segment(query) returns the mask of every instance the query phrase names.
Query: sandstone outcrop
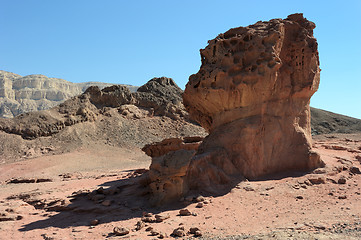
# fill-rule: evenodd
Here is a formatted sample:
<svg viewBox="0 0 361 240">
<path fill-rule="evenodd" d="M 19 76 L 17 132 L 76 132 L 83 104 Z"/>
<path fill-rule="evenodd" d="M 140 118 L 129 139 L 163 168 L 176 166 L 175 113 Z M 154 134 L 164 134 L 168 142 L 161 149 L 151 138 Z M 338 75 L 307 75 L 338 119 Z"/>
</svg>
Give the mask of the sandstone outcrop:
<svg viewBox="0 0 361 240">
<path fill-rule="evenodd" d="M 302 14 L 294 14 L 283 20 L 275 19 L 265 22 L 259 22 L 250 26 L 231 29 L 213 40 L 209 41 L 209 45 L 201 51 L 202 65 L 198 73 L 190 77 L 183 97 L 185 105 L 191 116 L 210 132 L 199 148 L 197 154 L 192 160 L 188 173 L 191 183 L 193 178 L 197 177 L 197 185 L 205 185 L 220 184 L 231 181 L 232 177 L 240 175 L 252 179 L 274 173 L 295 170 L 303 171 L 322 166 L 322 162 L 317 153 L 312 151 L 309 101 L 312 95 L 317 91 L 320 79 L 319 58 L 317 48 L 317 42 L 313 35 L 315 24 L 304 18 Z"/>
<path fill-rule="evenodd" d="M 183 163 L 181 173 L 185 177 L 177 180 L 180 185 L 177 190 L 185 192 L 195 188 L 211 192 L 224 189 L 234 181 L 244 177 L 254 179 L 275 173 L 289 171 L 305 171 L 324 165 L 318 154 L 312 150 L 309 101 L 312 95 L 317 91 L 320 79 L 319 59 L 316 40 L 313 35 L 315 24 L 304 18 L 302 14 L 293 14 L 284 19 L 275 19 L 265 22 L 258 22 L 253 25 L 231 29 L 209 41 L 209 45 L 201 51 L 202 64 L 198 73 L 190 77 L 183 96 L 184 104 L 191 117 L 207 130 L 209 134 L 200 145 L 196 153 Z M 185 174 L 183 166 L 189 166 Z M 162 189 L 169 189 L 166 183 Z"/>
<path fill-rule="evenodd" d="M 108 83 L 94 82 L 74 83 L 58 78 L 50 78 L 40 74 L 34 75 L 22 76 L 10 72 L 0 71 L 0 117 L 5 118 L 11 118 L 22 113 L 48 109 L 57 105 L 64 101 L 82 93 L 90 86 L 97 86 L 102 88 L 113 85 Z M 129 86 L 131 90 L 135 91 L 137 87 Z"/>
<path fill-rule="evenodd" d="M 163 140 L 163 141 L 146 145 L 142 149 L 148 156 L 152 157 L 152 163 L 148 173 L 148 178 L 150 190 L 153 194 L 151 199 L 151 203 L 156 205 L 173 200 L 177 200 L 182 197 L 183 190 L 187 187 L 184 182 L 191 158 L 194 156 L 203 138 L 198 136 L 196 137 L 172 138 Z"/>
<path fill-rule="evenodd" d="M 197 150 L 201 142 L 204 138 L 199 136 L 194 136 L 196 137 L 173 138 L 168 139 L 164 139 L 163 141 L 145 145 L 142 149 L 148 156 L 153 157 L 157 157 L 162 156 L 168 153 L 169 152 L 176 151 L 181 149 L 188 150 Z"/>
</svg>

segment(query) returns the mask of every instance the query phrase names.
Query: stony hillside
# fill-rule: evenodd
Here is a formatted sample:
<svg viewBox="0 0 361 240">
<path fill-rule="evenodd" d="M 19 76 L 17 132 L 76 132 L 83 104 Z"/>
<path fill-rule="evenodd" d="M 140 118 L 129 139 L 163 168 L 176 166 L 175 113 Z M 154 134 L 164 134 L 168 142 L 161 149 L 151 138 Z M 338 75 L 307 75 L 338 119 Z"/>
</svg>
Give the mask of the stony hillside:
<svg viewBox="0 0 361 240">
<path fill-rule="evenodd" d="M 206 136 L 204 129 L 188 121 L 188 115 L 182 103 L 181 95 L 182 91 L 171 78 L 162 78 L 155 78 L 139 88 L 136 92 L 131 92 L 127 87 L 119 85 L 110 86 L 101 90 L 96 86 L 90 87 L 82 94 L 67 100 L 59 105 L 47 110 L 25 113 L 10 119 L 0 118 L 0 139 L 3 143 L 0 147 L 0 160 L 6 161 L 37 156 L 44 154 L 68 152 L 80 147 L 88 147 L 106 145 L 117 147 L 141 148 L 146 144 L 172 137 L 180 137 L 197 135 Z"/>
<path fill-rule="evenodd" d="M 361 119 L 358 119 L 334 113 L 320 109 L 315 108 L 311 108 L 311 118 L 312 134 L 315 135 L 333 133 L 348 133 L 361 132 Z"/>
<path fill-rule="evenodd" d="M 56 78 L 50 78 L 43 75 L 34 75 L 22 76 L 10 72 L 0 71 L 0 117 L 5 118 L 10 118 L 22 113 L 48 109 L 59 104 L 67 99 L 82 93 L 90 86 L 96 86 L 103 88 L 112 85 L 107 83 L 96 82 L 73 83 L 62 79 Z M 129 86 L 132 91 L 136 91 L 136 87 Z"/>
</svg>

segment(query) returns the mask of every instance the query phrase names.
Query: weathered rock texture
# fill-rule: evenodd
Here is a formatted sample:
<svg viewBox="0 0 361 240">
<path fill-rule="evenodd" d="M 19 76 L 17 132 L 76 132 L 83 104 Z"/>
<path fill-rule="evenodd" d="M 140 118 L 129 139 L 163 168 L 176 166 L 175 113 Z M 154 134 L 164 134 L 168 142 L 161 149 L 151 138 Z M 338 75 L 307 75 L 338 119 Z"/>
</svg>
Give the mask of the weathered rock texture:
<svg viewBox="0 0 361 240">
<path fill-rule="evenodd" d="M 57 105 L 66 100 L 82 93 L 90 86 L 97 86 L 102 88 L 113 85 L 108 83 L 94 82 L 74 83 L 58 78 L 50 78 L 43 75 L 30 75 L 22 77 L 20 75 L 4 71 L 0 71 L 0 117 L 5 118 L 11 118 L 22 113 L 41 110 L 45 110 Z M 136 87 L 128 86 L 135 92 Z"/>
<path fill-rule="evenodd" d="M 176 151 L 181 149 L 188 150 L 197 150 L 201 142 L 204 138 L 199 136 L 194 136 L 196 137 L 173 138 L 165 139 L 163 141 L 145 145 L 142 149 L 148 156 L 153 157 L 157 157 L 162 156 L 168 153 L 169 152 Z"/>
<path fill-rule="evenodd" d="M 200 146 L 196 155 L 192 160 L 188 173 L 190 180 L 196 176 L 199 184 L 203 185 L 228 182 L 232 176 L 242 175 L 248 178 L 255 178 L 278 172 L 290 170 L 308 170 L 322 165 L 319 155 L 311 150 L 311 134 L 309 101 L 312 95 L 317 91 L 320 79 L 319 59 L 316 40 L 313 36 L 314 23 L 304 18 L 302 14 L 294 14 L 283 20 L 275 19 L 265 22 L 259 22 L 250 26 L 231 29 L 213 40 L 209 41 L 209 45 L 201 51 L 202 65 L 198 73 L 190 77 L 183 97 L 185 105 L 191 116 L 211 133 Z"/>
<path fill-rule="evenodd" d="M 191 117 L 207 130 L 209 134 L 199 147 L 194 156 L 187 158 L 188 163 L 181 164 L 188 167 L 185 174 L 182 168 L 183 181 L 176 180 L 181 183 L 183 193 L 191 189 L 200 189 L 210 191 L 216 191 L 242 177 L 253 179 L 270 174 L 292 170 L 307 170 L 322 166 L 319 155 L 311 150 L 311 133 L 309 100 L 318 88 L 320 77 L 319 60 L 316 39 L 312 36 L 315 24 L 304 18 L 302 14 L 294 14 L 285 19 L 274 19 L 267 22 L 258 22 L 253 25 L 231 29 L 211 40 L 206 48 L 201 50 L 202 64 L 198 73 L 190 77 L 183 96 L 184 104 Z M 168 183 L 162 189 L 170 189 Z M 168 159 L 169 152 L 164 159 Z"/>
</svg>

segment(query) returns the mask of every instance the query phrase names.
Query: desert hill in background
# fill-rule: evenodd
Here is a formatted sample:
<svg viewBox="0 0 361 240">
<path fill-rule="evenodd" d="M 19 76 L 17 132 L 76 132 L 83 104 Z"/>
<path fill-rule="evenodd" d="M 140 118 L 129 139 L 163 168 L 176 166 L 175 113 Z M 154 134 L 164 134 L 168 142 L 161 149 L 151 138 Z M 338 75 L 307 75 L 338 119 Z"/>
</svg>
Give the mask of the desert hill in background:
<svg viewBox="0 0 361 240">
<path fill-rule="evenodd" d="M 92 82 L 74 83 L 58 78 L 50 78 L 46 76 L 38 74 L 35 75 L 21 76 L 17 74 L 0 70 L 0 117 L 5 118 L 10 118 L 22 113 L 48 109 L 59 104 L 64 101 L 74 96 L 81 94 L 90 86 L 98 86 L 102 88 L 113 85 L 114 84 L 99 82 Z M 128 86 L 132 91 L 136 91 L 136 87 Z"/>
<path fill-rule="evenodd" d="M 83 94 L 73 97 L 54 107 L 47 110 L 24 113 L 10 119 L 0 118 L 0 139 L 3 144 L 0 147 L 0 161 L 9 162 L 49 154 L 59 154 L 77 149 L 81 147 L 92 148 L 102 146 L 109 146 L 140 149 L 144 145 L 171 137 L 184 137 L 196 135 L 206 136 L 205 130 L 188 119 L 188 114 L 183 106 L 181 97 L 182 91 L 172 79 L 163 77 L 153 79 L 133 92 L 127 87 L 119 85 L 110 86 L 101 90 L 98 86 L 89 87 Z"/>
</svg>

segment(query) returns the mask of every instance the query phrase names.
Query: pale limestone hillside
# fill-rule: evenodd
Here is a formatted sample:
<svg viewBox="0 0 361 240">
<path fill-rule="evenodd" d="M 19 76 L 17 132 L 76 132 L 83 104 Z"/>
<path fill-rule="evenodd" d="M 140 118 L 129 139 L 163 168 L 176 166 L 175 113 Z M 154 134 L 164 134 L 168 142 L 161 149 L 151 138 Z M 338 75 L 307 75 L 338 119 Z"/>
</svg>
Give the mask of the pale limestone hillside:
<svg viewBox="0 0 361 240">
<path fill-rule="evenodd" d="M 0 70 L 0 117 L 5 118 L 11 118 L 22 113 L 48 109 L 59 104 L 68 99 L 84 92 L 89 86 L 97 86 L 101 89 L 105 87 L 113 85 L 113 84 L 98 82 L 92 82 L 74 83 L 58 78 L 50 78 L 46 76 L 37 74 L 38 75 L 33 75 L 23 76 L 9 72 Z M 135 91 L 137 87 L 132 86 L 128 86 L 131 91 Z"/>
</svg>

